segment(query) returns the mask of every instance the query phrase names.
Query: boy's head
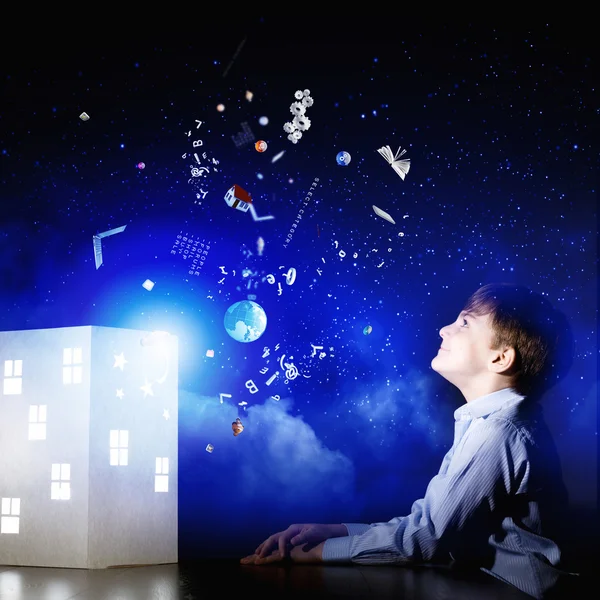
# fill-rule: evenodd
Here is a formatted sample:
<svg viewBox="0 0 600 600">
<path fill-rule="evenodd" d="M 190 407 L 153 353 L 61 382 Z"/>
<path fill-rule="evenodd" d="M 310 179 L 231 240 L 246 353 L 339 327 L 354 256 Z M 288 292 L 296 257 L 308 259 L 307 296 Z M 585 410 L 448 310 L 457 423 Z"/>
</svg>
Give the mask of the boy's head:
<svg viewBox="0 0 600 600">
<path fill-rule="evenodd" d="M 499 283 L 486 285 L 477 290 L 467 301 L 457 320 L 441 329 L 442 345 L 431 365 L 433 369 L 459 388 L 468 401 L 507 387 L 512 387 L 521 395 L 541 394 L 565 376 L 572 362 L 573 339 L 566 317 L 555 309 L 547 299 L 523 286 Z"/>
</svg>

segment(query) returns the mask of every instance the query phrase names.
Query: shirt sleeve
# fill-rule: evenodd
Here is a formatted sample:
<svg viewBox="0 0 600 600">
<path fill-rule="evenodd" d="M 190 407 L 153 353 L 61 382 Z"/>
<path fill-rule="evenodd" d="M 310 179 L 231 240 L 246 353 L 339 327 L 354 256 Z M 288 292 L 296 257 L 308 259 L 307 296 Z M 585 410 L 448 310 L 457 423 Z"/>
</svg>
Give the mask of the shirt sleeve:
<svg viewBox="0 0 600 600">
<path fill-rule="evenodd" d="M 368 564 L 427 562 L 447 556 L 455 544 L 463 543 L 470 535 L 490 537 L 493 514 L 509 495 L 516 492 L 521 479 L 528 467 L 526 451 L 514 426 L 506 421 L 485 419 L 472 426 L 456 449 L 446 473 L 439 473 L 430 481 L 424 497 L 413 504 L 410 515 L 393 519 L 387 523 L 377 523 L 370 526 L 359 524 L 347 524 L 348 537 L 325 540 L 322 556 L 324 562 L 352 562 Z"/>
</svg>

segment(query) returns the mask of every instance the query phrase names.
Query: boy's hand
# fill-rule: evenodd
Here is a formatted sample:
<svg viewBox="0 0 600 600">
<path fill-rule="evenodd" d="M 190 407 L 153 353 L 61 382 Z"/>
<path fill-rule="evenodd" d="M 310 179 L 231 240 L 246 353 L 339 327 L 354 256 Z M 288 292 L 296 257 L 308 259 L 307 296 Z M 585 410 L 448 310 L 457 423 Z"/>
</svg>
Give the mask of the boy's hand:
<svg viewBox="0 0 600 600">
<path fill-rule="evenodd" d="M 322 553 L 324 541 L 316 545 L 312 544 L 305 544 L 301 546 L 294 546 L 289 551 L 287 556 L 282 556 L 279 549 L 275 549 L 271 554 L 262 558 L 255 554 L 246 557 L 240 560 L 241 564 L 252 565 L 265 565 L 284 561 L 288 558 L 295 563 L 304 563 L 309 564 L 322 562 Z"/>
<path fill-rule="evenodd" d="M 255 553 L 259 558 L 264 558 L 270 555 L 274 550 L 278 550 L 281 558 L 288 556 L 291 547 L 306 544 L 316 545 L 328 539 L 336 537 L 342 537 L 347 535 L 346 527 L 342 524 L 311 524 L 295 524 L 291 525 L 285 530 L 274 534 L 270 536 L 256 548 Z"/>
</svg>

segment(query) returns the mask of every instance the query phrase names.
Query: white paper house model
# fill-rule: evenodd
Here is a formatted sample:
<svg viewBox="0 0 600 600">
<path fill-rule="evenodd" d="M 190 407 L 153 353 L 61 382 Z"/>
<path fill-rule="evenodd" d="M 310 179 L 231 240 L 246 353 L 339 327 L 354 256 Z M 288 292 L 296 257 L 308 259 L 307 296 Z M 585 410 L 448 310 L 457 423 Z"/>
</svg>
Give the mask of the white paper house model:
<svg viewBox="0 0 600 600">
<path fill-rule="evenodd" d="M 175 336 L 117 328 L 87 326 L 64 328 L 0 332 L 0 518 L 0 565 L 60 567 L 96 569 L 119 565 L 176 563 L 178 559 L 178 421 L 178 344 Z"/>
<path fill-rule="evenodd" d="M 235 183 L 227 192 L 224 198 L 227 204 L 232 207 L 243 212 L 247 212 L 252 202 L 251 195 Z"/>
</svg>

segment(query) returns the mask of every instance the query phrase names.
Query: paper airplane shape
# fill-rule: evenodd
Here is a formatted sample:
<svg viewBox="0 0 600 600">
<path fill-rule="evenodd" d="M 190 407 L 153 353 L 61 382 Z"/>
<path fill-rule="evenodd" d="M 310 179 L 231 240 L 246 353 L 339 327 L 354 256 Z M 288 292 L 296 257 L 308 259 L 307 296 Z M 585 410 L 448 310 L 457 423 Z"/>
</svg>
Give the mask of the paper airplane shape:
<svg viewBox="0 0 600 600">
<path fill-rule="evenodd" d="M 377 150 L 386 160 L 392 167 L 397 174 L 398 174 L 403 181 L 410 168 L 410 159 L 400 159 L 407 151 L 399 148 L 395 155 L 393 154 L 389 144 Z"/>
<path fill-rule="evenodd" d="M 127 225 L 125 225 L 93 236 L 93 243 L 95 259 L 96 271 L 103 264 L 102 251 L 102 244 L 101 239 L 120 233 L 124 231 Z"/>
<path fill-rule="evenodd" d="M 376 215 L 382 218 L 395 225 L 395 222 L 391 216 L 386 212 L 377 207 L 377 206 L 373 205 L 372 207 Z"/>
<path fill-rule="evenodd" d="M 259 221 L 270 220 L 276 218 L 272 215 L 265 216 L 261 217 L 258 217 L 255 209 L 253 205 L 251 203 L 249 206 L 249 211 L 252 215 L 254 221 Z"/>
</svg>

